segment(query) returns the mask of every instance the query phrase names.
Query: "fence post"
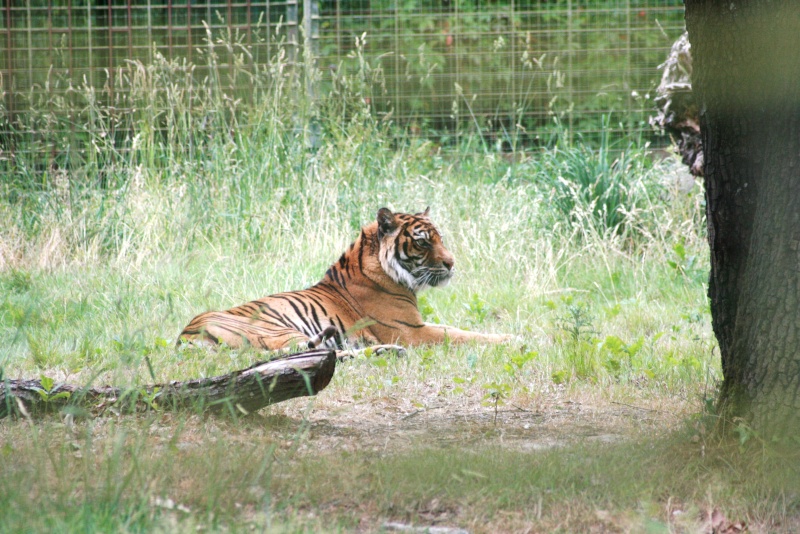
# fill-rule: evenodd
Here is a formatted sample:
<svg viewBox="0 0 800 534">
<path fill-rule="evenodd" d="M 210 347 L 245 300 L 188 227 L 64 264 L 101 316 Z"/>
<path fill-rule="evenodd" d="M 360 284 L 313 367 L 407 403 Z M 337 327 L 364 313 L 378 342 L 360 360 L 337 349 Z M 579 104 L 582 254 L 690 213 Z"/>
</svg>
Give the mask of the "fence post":
<svg viewBox="0 0 800 534">
<path fill-rule="evenodd" d="M 288 58 L 290 64 L 295 64 L 297 59 L 298 43 L 298 0 L 287 0 L 286 7 L 286 24 L 287 28 Z"/>
<path fill-rule="evenodd" d="M 6 34 L 7 72 L 2 74 L 5 76 L 3 89 L 6 95 L 6 108 L 7 120 L 9 125 L 13 124 L 14 120 L 14 74 L 15 76 L 12 31 L 13 30 L 11 3 L 10 1 L 5 4 L 6 18 Z M 10 142 L 8 146 L 14 146 Z"/>
<path fill-rule="evenodd" d="M 632 47 L 631 43 L 633 35 L 631 23 L 631 7 L 630 0 L 626 0 L 626 60 L 623 85 L 625 90 L 625 99 L 628 104 L 627 109 L 625 132 L 626 136 L 633 136 L 633 126 L 636 122 L 634 118 L 634 101 L 631 93 L 632 89 L 631 82 L 632 78 L 632 74 L 631 70 L 632 66 Z"/>
<path fill-rule="evenodd" d="M 86 29 L 87 39 L 87 54 L 88 60 L 87 59 L 89 87 L 95 88 L 94 79 L 94 74 L 93 43 L 93 30 L 92 3 L 87 1 L 86 12 L 87 25 Z"/>
<path fill-rule="evenodd" d="M 565 76 L 568 99 L 568 110 L 574 101 L 573 90 L 573 58 L 574 54 L 573 45 L 573 5 L 572 0 L 567 0 L 567 60 L 567 71 Z M 573 137 L 573 113 L 569 110 L 567 118 L 568 130 L 566 135 L 570 144 Z"/>
<path fill-rule="evenodd" d="M 509 29 L 508 33 L 510 42 L 510 71 L 511 69 L 510 80 L 511 104 L 510 109 L 510 122 L 508 130 L 511 137 L 507 140 L 511 145 L 511 151 L 516 153 L 519 130 L 517 128 L 517 109 L 521 106 L 518 101 L 517 82 L 517 75 L 516 62 L 517 62 L 515 17 L 516 7 L 515 1 L 511 0 L 509 6 Z"/>
<path fill-rule="evenodd" d="M 303 22 L 307 40 L 309 38 L 310 50 L 315 60 L 319 53 L 318 45 L 319 39 L 319 23 L 320 19 L 319 10 L 319 4 L 318 0 L 304 0 L 303 13 L 304 11 L 304 18 Z"/>
<path fill-rule="evenodd" d="M 303 0 L 304 57 L 304 69 L 306 97 L 312 109 L 317 96 L 317 83 L 319 79 L 316 62 L 319 55 L 319 0 Z M 307 143 L 311 149 L 316 150 L 320 143 L 320 126 L 312 114 L 308 117 L 307 130 Z"/>
</svg>

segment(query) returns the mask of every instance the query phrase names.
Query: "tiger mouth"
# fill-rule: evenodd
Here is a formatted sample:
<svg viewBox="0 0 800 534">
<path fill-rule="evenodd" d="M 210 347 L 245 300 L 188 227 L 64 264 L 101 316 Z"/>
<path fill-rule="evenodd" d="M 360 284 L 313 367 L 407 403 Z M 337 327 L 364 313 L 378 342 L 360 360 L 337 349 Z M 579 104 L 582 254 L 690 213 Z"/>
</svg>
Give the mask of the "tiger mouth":
<svg viewBox="0 0 800 534">
<path fill-rule="evenodd" d="M 454 273 L 450 270 L 437 270 L 435 271 L 429 271 L 423 276 L 421 281 L 425 285 L 432 287 L 442 287 L 447 285 L 452 278 Z"/>
</svg>

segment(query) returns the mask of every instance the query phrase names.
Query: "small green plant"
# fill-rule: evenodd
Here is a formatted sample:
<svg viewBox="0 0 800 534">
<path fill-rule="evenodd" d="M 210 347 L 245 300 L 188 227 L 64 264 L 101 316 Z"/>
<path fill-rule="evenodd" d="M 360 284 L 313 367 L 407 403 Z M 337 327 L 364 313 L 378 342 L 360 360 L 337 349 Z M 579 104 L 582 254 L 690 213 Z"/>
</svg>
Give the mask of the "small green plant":
<svg viewBox="0 0 800 534">
<path fill-rule="evenodd" d="M 567 346 L 566 360 L 571 366 L 576 377 L 594 382 L 599 378 L 598 373 L 600 366 L 596 344 L 583 340 L 576 343 L 572 343 Z"/>
<path fill-rule="evenodd" d="M 421 365 L 424 369 L 428 370 L 435 364 L 436 360 L 436 350 L 431 347 L 426 347 L 419 352 L 421 361 Z"/>
<path fill-rule="evenodd" d="M 441 321 L 435 310 L 428 300 L 427 295 L 423 294 L 418 296 L 417 302 L 418 308 L 423 318 L 426 322 L 430 322 L 434 323 L 439 324 Z"/>
<path fill-rule="evenodd" d="M 553 372 L 551 375 L 551 380 L 556 384 L 563 384 L 568 382 L 571 375 L 570 375 L 569 371 L 563 369 Z"/>
<path fill-rule="evenodd" d="M 564 383 L 573 375 L 583 379 L 596 379 L 598 366 L 598 350 L 594 337 L 597 332 L 594 325 L 594 319 L 587 304 L 575 301 L 572 296 L 566 296 L 561 299 L 564 305 L 562 312 L 555 320 L 555 326 L 561 334 L 558 339 L 561 343 L 566 361 L 571 368 L 554 372 L 551 377 L 555 383 Z M 544 304 L 551 309 L 556 310 L 560 308 L 550 300 Z"/>
<path fill-rule="evenodd" d="M 588 306 L 582 303 L 573 303 L 570 298 L 567 302 L 566 313 L 558 317 L 556 323 L 557 328 L 569 336 L 574 343 L 590 339 L 596 332 L 593 322 L 593 318 L 589 310 Z"/>
<path fill-rule="evenodd" d="M 115 336 L 112 340 L 112 346 L 121 361 L 127 364 L 133 364 L 137 363 L 151 352 L 152 348 L 147 345 L 143 337 L 140 333 L 130 334 L 127 333 Z"/>
<path fill-rule="evenodd" d="M 680 240 L 672 246 L 672 251 L 675 259 L 667 260 L 667 265 L 675 271 L 678 275 L 694 281 L 699 281 L 706 275 L 705 271 L 697 265 L 697 255 L 687 254 L 684 241 Z"/>
<path fill-rule="evenodd" d="M 451 391 L 452 394 L 460 394 L 464 392 L 463 385 L 469 382 L 469 381 L 463 378 L 456 376 L 455 375 L 452 379 L 455 385 Z"/>
<path fill-rule="evenodd" d="M 674 351 L 668 351 L 664 356 L 664 360 L 667 365 L 669 372 L 686 380 L 699 379 L 703 374 L 703 370 L 704 366 L 700 359 L 695 355 L 691 354 L 679 354 Z"/>
<path fill-rule="evenodd" d="M 755 442 L 763 445 L 764 441 L 760 435 L 747 421 L 742 418 L 737 417 L 732 420 L 734 425 L 733 432 L 736 435 L 739 446 L 742 450 L 746 447 L 748 443 Z"/>
<path fill-rule="evenodd" d="M 470 299 L 464 306 L 468 313 L 468 316 L 473 324 L 478 325 L 483 324 L 489 315 L 490 314 L 490 310 L 485 301 L 476 293 L 471 295 Z"/>
<path fill-rule="evenodd" d="M 634 359 L 644 345 L 644 337 L 640 337 L 634 342 L 629 344 L 625 342 L 617 336 L 609 335 L 604 339 L 600 345 L 600 350 L 609 356 L 602 363 L 612 376 L 619 377 L 625 368 L 630 368 L 634 366 Z"/>
<path fill-rule="evenodd" d="M 705 391 L 701 397 L 702 413 L 705 416 L 718 417 L 717 402 L 718 397 L 715 395 L 710 395 Z"/>
<path fill-rule="evenodd" d="M 388 362 L 386 358 L 381 356 L 379 357 L 372 358 L 371 357 L 370 362 L 372 365 L 381 369 L 388 367 Z"/>
<path fill-rule="evenodd" d="M 607 318 L 612 319 L 620 314 L 622 310 L 622 305 L 619 303 L 615 303 L 613 306 L 607 307 L 604 311 Z"/>
<path fill-rule="evenodd" d="M 494 408 L 494 424 L 496 424 L 498 409 L 498 407 L 504 405 L 511 393 L 511 385 L 506 383 L 491 382 L 483 385 L 483 388 L 486 392 L 482 400 L 482 404 L 485 406 L 490 406 Z"/>
<path fill-rule="evenodd" d="M 160 395 L 160 387 L 154 387 L 152 391 L 148 391 L 143 388 L 138 391 L 138 396 L 140 401 L 145 404 L 148 409 L 156 411 L 160 408 L 156 401 L 156 400 Z"/>
<path fill-rule="evenodd" d="M 40 380 L 41 388 L 33 388 L 45 403 L 50 403 L 62 399 L 68 400 L 72 394 L 67 391 L 54 392 L 54 380 L 46 375 L 40 375 Z"/>
<path fill-rule="evenodd" d="M 534 351 L 527 351 L 511 355 L 507 363 L 503 364 L 503 368 L 512 378 L 517 379 L 526 364 L 532 361 L 538 356 L 538 352 Z"/>
</svg>

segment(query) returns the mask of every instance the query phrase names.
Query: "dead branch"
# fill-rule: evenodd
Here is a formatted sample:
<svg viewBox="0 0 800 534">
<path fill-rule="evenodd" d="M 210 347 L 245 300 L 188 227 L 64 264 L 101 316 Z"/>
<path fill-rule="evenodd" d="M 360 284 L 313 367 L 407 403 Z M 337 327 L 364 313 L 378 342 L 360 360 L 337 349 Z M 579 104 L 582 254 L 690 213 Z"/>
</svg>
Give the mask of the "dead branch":
<svg viewBox="0 0 800 534">
<path fill-rule="evenodd" d="M 335 351 L 318 349 L 293 354 L 256 364 L 246 369 L 215 377 L 128 388 L 109 386 L 87 387 L 63 383 L 53 384 L 47 389 L 41 380 L 15 380 L 7 379 L 0 383 L 0 419 L 9 415 L 36 415 L 56 410 L 66 406 L 76 406 L 95 412 L 101 412 L 112 407 L 117 410 L 155 409 L 170 410 L 187 408 L 217 412 L 225 410 L 249 413 L 268 405 L 301 396 L 314 395 L 326 387 L 332 378 L 337 360 Z"/>
</svg>

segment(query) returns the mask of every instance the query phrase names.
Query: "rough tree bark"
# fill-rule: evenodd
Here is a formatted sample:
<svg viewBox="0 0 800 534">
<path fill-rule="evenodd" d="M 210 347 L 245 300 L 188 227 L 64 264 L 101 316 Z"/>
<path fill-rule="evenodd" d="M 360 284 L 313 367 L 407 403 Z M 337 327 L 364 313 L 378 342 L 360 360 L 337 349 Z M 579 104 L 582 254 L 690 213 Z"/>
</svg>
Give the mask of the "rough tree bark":
<svg viewBox="0 0 800 534">
<path fill-rule="evenodd" d="M 41 380 L 3 380 L 0 384 L 0 418 L 13 414 L 35 415 L 55 410 L 67 405 L 80 406 L 96 412 L 113 407 L 122 410 L 149 409 L 155 402 L 160 409 L 167 410 L 183 408 L 214 411 L 233 410 L 251 412 L 268 405 L 301 396 L 314 395 L 326 387 L 333 376 L 337 359 L 336 351 L 319 349 L 289 355 L 273 360 L 256 364 L 246 369 L 211 378 L 144 386 L 128 389 L 111 386 L 85 387 L 68 384 L 56 384 L 44 391 Z"/>
<path fill-rule="evenodd" d="M 723 373 L 720 408 L 727 417 L 740 417 L 767 438 L 793 436 L 800 428 L 800 187 L 800 13 L 795 0 L 685 0 L 686 20 L 693 57 L 693 90 L 700 108 L 711 266 L 709 286 L 713 328 L 720 345 Z"/>
</svg>

